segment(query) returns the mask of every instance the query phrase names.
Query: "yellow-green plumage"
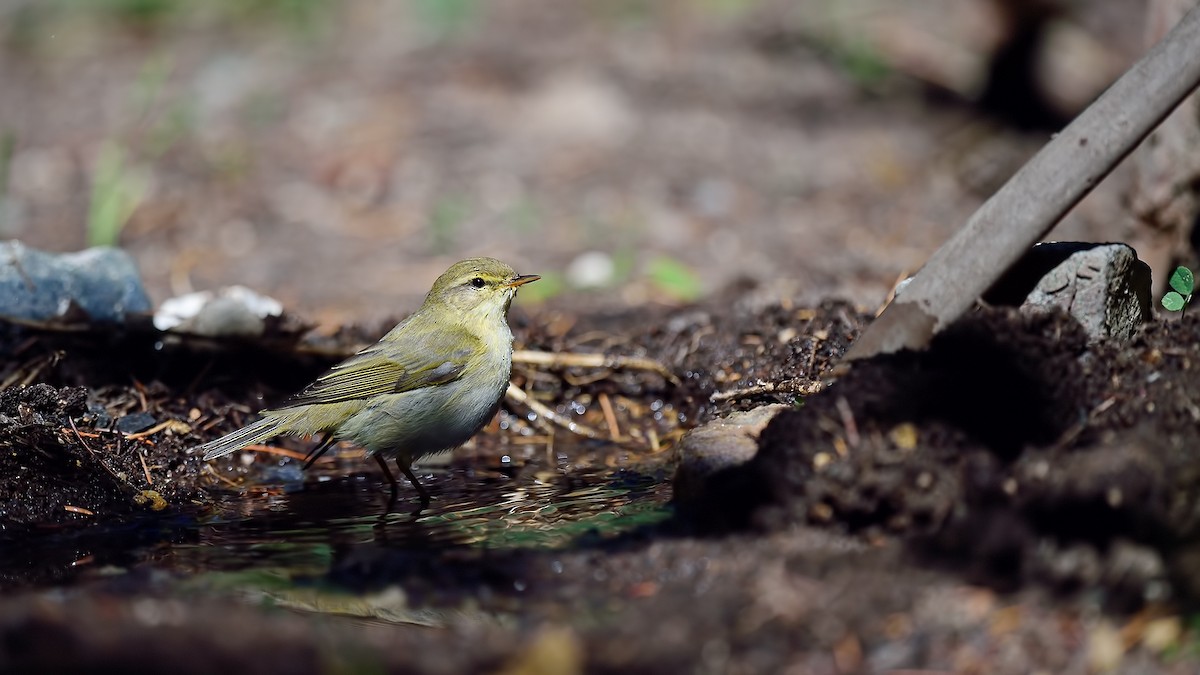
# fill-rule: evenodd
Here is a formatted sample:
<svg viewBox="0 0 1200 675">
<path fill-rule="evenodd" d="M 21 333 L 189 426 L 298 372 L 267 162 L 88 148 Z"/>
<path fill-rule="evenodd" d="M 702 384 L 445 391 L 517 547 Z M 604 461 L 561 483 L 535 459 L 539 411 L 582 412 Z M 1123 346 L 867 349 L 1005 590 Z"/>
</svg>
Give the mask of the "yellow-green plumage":
<svg viewBox="0 0 1200 675">
<path fill-rule="evenodd" d="M 519 286 L 539 278 L 534 275 L 521 276 L 505 263 L 489 258 L 473 258 L 456 263 L 437 279 L 421 307 L 376 343 L 337 365 L 278 408 L 263 411 L 261 419 L 244 428 L 198 447 L 209 460 L 282 434 L 305 435 L 331 432 L 334 439 L 354 442 L 376 457 L 391 457 L 427 500 L 409 467 L 420 456 L 453 448 L 467 440 L 492 417 L 507 387 L 511 371 L 512 335 L 506 323 L 507 310 Z"/>
</svg>

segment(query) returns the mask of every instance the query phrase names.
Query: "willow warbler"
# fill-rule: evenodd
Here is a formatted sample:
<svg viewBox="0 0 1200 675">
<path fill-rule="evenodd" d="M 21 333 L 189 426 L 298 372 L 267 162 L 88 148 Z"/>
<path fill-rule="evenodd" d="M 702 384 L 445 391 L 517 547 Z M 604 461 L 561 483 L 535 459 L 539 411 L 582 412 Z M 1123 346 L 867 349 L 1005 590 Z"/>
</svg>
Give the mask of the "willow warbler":
<svg viewBox="0 0 1200 675">
<path fill-rule="evenodd" d="M 348 441 L 360 446 L 381 465 L 396 497 L 398 486 L 384 459 L 391 458 L 420 494 L 422 505 L 428 505 L 429 496 L 410 469 L 413 462 L 425 455 L 451 449 L 467 441 L 493 416 L 508 385 L 511 371 L 513 337 L 505 317 L 519 286 L 539 279 L 538 275 L 518 275 L 509 265 L 491 258 L 472 258 L 455 263 L 437 279 L 420 308 L 371 346 L 335 366 L 280 407 L 262 411 L 259 421 L 199 447 L 207 461 L 281 434 L 326 436 L 309 454 L 305 469 L 336 441 Z"/>
</svg>

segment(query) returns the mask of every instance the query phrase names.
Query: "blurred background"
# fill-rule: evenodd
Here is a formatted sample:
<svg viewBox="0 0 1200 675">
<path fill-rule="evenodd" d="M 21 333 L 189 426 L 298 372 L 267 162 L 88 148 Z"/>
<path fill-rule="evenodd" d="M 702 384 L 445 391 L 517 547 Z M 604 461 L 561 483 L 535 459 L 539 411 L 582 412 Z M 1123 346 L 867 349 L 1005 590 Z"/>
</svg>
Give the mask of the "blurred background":
<svg viewBox="0 0 1200 675">
<path fill-rule="evenodd" d="M 773 296 L 809 301 L 836 295 L 875 308 L 900 276 L 914 271 L 1022 162 L 1142 53 L 1147 37 L 1147 3 L 1133 0 L 803 0 L 355 0 L 0 0 L 0 236 L 58 252 L 111 242 L 133 253 L 156 303 L 178 293 L 233 284 L 249 285 L 326 326 L 396 317 L 415 308 L 434 277 L 456 259 L 485 253 L 547 278 L 523 291 L 520 303 L 611 309 L 644 302 L 677 304 L 749 280 Z M 1058 239 L 1128 239 L 1137 226 L 1127 208 L 1124 169 L 1078 207 L 1053 236 Z"/>
</svg>

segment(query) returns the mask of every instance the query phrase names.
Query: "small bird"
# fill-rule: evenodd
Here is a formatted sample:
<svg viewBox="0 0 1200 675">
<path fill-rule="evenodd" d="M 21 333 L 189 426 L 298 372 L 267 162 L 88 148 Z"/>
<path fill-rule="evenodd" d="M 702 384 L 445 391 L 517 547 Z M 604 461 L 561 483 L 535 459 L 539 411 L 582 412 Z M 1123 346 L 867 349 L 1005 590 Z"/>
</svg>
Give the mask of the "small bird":
<svg viewBox="0 0 1200 675">
<path fill-rule="evenodd" d="M 426 455 L 452 449 L 471 437 L 493 417 L 507 388 L 511 373 L 513 336 L 505 318 L 519 286 L 538 280 L 539 275 L 520 275 L 500 260 L 482 257 L 458 261 L 437 279 L 420 308 L 375 343 L 335 366 L 277 408 L 262 411 L 259 421 L 198 447 L 207 461 L 279 435 L 325 435 L 321 442 L 309 453 L 304 468 L 308 467 L 337 441 L 348 441 L 360 446 L 378 463 L 391 485 L 393 501 L 399 488 L 384 459 L 394 458 L 397 466 L 417 490 L 425 507 L 431 499 L 410 468 L 413 462 Z"/>
</svg>

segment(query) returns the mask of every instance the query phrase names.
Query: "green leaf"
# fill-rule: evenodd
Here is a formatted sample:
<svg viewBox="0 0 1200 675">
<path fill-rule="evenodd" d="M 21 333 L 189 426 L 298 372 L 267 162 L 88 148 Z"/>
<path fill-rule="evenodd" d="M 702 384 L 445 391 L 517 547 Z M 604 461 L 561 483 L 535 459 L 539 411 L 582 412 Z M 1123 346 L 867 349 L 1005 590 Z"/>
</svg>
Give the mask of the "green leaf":
<svg viewBox="0 0 1200 675">
<path fill-rule="evenodd" d="M 687 301 L 695 301 L 702 293 L 702 281 L 693 271 L 682 262 L 666 256 L 661 256 L 649 262 L 648 275 L 651 282 L 659 290 L 680 300 Z"/>
<path fill-rule="evenodd" d="M 129 167 L 124 148 L 109 139 L 101 145 L 92 176 L 92 189 L 88 212 L 87 227 L 88 245 L 93 246 L 113 246 L 117 244 L 122 230 L 134 212 L 144 199 L 148 191 L 145 178 Z"/>
<path fill-rule="evenodd" d="M 1164 295 L 1161 301 L 1163 307 L 1170 311 L 1180 311 L 1185 306 L 1186 302 L 1184 296 L 1175 291 L 1170 291 Z"/>
<path fill-rule="evenodd" d="M 1192 272 L 1188 267 L 1180 266 L 1172 274 L 1169 281 L 1170 286 L 1182 296 L 1189 296 L 1193 293 L 1194 287 L 1194 277 Z"/>
</svg>

